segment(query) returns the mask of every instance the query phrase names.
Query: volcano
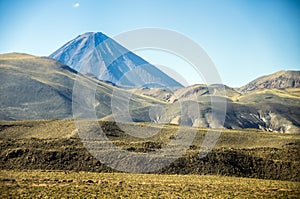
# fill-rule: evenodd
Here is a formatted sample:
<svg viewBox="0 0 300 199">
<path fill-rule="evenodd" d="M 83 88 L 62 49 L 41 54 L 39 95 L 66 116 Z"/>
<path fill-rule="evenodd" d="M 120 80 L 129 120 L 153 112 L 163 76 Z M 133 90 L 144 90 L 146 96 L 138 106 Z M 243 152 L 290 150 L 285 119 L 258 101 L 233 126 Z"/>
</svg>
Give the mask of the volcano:
<svg viewBox="0 0 300 199">
<path fill-rule="evenodd" d="M 80 35 L 67 43 L 49 56 L 69 66 L 73 69 L 83 74 L 91 75 L 102 81 L 110 82 L 118 86 L 135 87 L 182 87 L 182 85 L 156 67 L 145 60 L 124 47 L 111 38 L 100 32 L 87 32 L 87 33 Z"/>
</svg>

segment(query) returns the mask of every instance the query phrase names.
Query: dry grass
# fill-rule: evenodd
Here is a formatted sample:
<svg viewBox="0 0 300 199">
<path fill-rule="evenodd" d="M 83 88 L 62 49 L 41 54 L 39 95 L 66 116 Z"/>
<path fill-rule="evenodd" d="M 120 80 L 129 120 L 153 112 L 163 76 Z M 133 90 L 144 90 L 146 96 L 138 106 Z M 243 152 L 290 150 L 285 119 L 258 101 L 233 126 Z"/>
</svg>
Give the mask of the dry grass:
<svg viewBox="0 0 300 199">
<path fill-rule="evenodd" d="M 37 138 L 41 139 L 54 138 L 67 138 L 71 137 L 76 136 L 76 128 L 73 120 L 34 120 L 32 121 L 6 121 L 0 122 L 0 138 L 15 138 L 19 139 L 28 138 Z"/>
<path fill-rule="evenodd" d="M 15 139 L 34 138 L 44 139 L 55 138 L 63 138 L 78 137 L 76 128 L 73 119 L 68 119 L 66 120 L 46 120 L 24 121 L 5 121 L 0 122 L 0 138 L 11 138 Z M 264 147 L 281 148 L 282 146 L 292 142 L 300 142 L 300 135 L 274 133 L 261 131 L 256 129 L 232 130 L 223 129 L 216 145 L 215 148 L 255 148 Z M 179 129 L 187 132 L 195 129 L 195 128 L 186 126 L 168 125 L 163 126 L 156 124 L 150 124 L 145 122 L 137 123 L 120 124 L 125 132 L 119 131 L 113 131 L 117 128 L 113 122 L 102 122 L 100 124 L 105 132 L 108 131 L 113 133 L 117 136 L 110 138 L 116 141 L 134 142 L 139 141 L 152 141 L 166 143 L 170 142 L 170 137 L 175 136 Z M 152 134 L 158 132 L 156 135 L 148 139 L 144 140 L 128 135 L 126 131 L 131 132 L 146 131 Z M 198 132 L 194 140 L 193 145 L 201 146 L 204 138 L 209 129 L 203 128 L 198 128 L 197 132 Z"/>
<path fill-rule="evenodd" d="M 80 172 L 67 172 L 57 171 L 53 172 L 45 171 L 10 171 L 0 170 L 0 194 L 2 198 L 97 198 L 296 198 L 300 197 L 299 182 L 292 182 L 268 180 L 263 180 L 231 177 L 191 175 L 167 175 L 145 174 L 104 173 Z"/>
<path fill-rule="evenodd" d="M 298 88 L 279 89 L 272 88 L 274 89 L 261 89 L 254 92 L 247 93 L 237 98 L 239 100 L 243 100 L 247 101 L 249 97 L 250 98 L 255 98 L 259 96 L 271 95 L 282 98 L 286 98 L 296 100 L 300 100 L 300 94 L 299 96 L 300 89 Z"/>
</svg>

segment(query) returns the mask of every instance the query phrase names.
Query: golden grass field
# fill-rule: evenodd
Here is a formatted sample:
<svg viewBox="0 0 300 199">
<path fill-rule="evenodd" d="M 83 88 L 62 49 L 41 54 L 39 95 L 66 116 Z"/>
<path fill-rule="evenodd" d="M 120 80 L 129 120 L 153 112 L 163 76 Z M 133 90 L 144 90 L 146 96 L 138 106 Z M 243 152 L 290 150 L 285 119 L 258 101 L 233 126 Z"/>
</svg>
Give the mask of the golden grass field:
<svg viewBox="0 0 300 199">
<path fill-rule="evenodd" d="M 255 179 L 205 175 L 179 175 L 145 174 L 111 173 L 75 172 L 53 171 L 14 171 L 0 170 L 0 188 L 1 198 L 169 198 L 264 198 L 300 198 L 300 182 L 293 182 Z"/>
</svg>

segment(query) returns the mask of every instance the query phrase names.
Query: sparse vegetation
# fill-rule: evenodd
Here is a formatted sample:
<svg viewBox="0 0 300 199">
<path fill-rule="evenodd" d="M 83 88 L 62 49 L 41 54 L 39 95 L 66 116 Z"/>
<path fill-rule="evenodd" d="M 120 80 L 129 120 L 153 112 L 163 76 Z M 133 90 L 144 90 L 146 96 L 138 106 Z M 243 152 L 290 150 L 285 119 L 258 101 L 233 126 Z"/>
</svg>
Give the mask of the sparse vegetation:
<svg viewBox="0 0 300 199">
<path fill-rule="evenodd" d="M 300 182 L 292 182 L 243 178 L 203 175 L 168 175 L 146 174 L 107 173 L 83 172 L 45 171 L 16 171 L 0 170 L 0 192 L 1 198 L 96 198 L 190 198 L 298 198 L 300 194 L 299 188 Z"/>
<path fill-rule="evenodd" d="M 198 153 L 206 133 L 208 129 L 198 129 L 198 133 L 186 154 L 167 167 L 157 171 L 157 173 L 170 174 L 204 174 L 259 178 L 279 180 L 300 181 L 299 171 L 300 165 L 299 155 L 300 141 L 300 135 L 287 135 L 276 133 L 267 133 L 262 131 L 252 130 L 224 130 L 221 135 L 213 151 L 206 158 L 199 159 Z M 56 170 L 66 170 L 108 172 L 114 172 L 109 168 L 93 157 L 84 147 L 74 130 L 71 120 L 52 120 L 37 122 L 30 121 L 18 122 L 7 122 L 1 123 L 0 144 L 1 149 L 0 158 L 0 169 L 7 169 L 29 170 L 33 169 Z M 133 152 L 146 153 L 163 148 L 167 144 L 173 139 L 182 139 L 176 136 L 177 130 L 183 127 L 187 133 L 192 127 L 166 126 L 161 129 L 154 125 L 150 126 L 146 123 L 132 124 L 122 124 L 122 130 L 114 122 L 100 122 L 100 125 L 110 140 L 114 142 L 119 148 Z M 127 131 L 131 130 L 155 132 L 161 130 L 155 135 L 150 138 L 139 138 L 133 137 L 123 131 Z M 58 127 L 65 130 L 59 135 L 56 130 Z"/>
</svg>

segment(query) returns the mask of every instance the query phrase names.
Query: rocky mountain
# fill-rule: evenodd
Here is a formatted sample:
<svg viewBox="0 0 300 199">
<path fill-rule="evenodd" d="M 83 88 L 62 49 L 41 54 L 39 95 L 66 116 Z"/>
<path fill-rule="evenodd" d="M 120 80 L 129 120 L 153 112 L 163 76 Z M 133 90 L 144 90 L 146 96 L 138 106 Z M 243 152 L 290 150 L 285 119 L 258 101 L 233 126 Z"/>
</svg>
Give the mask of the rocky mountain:
<svg viewBox="0 0 300 199">
<path fill-rule="evenodd" d="M 247 84 L 246 85 L 239 88 L 237 90 L 242 93 L 250 92 L 255 90 L 267 88 L 279 88 L 277 89 L 284 88 L 300 88 L 300 71 L 280 71 L 273 74 L 267 75 L 256 79 Z"/>
<path fill-rule="evenodd" d="M 216 123 L 210 119 L 214 108 L 210 105 L 213 98 L 215 101 L 226 102 L 227 109 L 224 127 L 230 129 L 235 129 L 252 128 L 261 129 L 267 131 L 289 133 L 300 133 L 300 88 L 262 88 L 251 92 L 241 93 L 230 87 L 222 85 L 211 85 L 209 86 L 201 84 L 173 90 L 149 88 L 132 89 L 131 92 L 159 99 L 167 103 L 165 114 L 155 116 L 159 118 L 158 123 L 165 121 L 174 124 L 182 124 L 182 107 L 187 106 L 189 103 L 198 101 L 200 114 L 197 113 L 197 109 L 190 109 L 188 118 L 183 119 L 189 121 L 186 125 L 213 128 Z M 274 80 L 274 85 L 278 84 Z"/>
<path fill-rule="evenodd" d="M 146 61 L 104 34 L 99 32 L 96 33 L 92 32 L 88 32 L 77 37 L 64 45 L 52 54 L 49 56 L 69 66 L 73 69 L 82 73 L 91 74 L 101 80 L 111 82 L 119 86 L 142 87 L 183 87 L 180 83 L 170 77 L 156 67 L 150 64 Z"/>
</svg>

